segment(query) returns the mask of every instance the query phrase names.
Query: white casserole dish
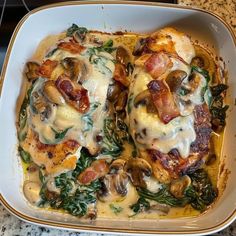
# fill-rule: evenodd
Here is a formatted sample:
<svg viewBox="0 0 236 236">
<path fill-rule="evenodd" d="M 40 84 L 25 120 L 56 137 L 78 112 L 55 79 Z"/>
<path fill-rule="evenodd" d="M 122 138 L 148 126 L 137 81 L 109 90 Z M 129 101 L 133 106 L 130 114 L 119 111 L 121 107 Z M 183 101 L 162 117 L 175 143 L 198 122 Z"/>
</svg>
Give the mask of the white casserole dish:
<svg viewBox="0 0 236 236">
<path fill-rule="evenodd" d="M 236 161 L 235 157 L 236 147 L 234 143 L 236 131 L 236 108 L 234 102 L 236 94 L 236 81 L 234 80 L 236 73 L 235 63 L 236 59 L 236 39 L 229 27 L 219 17 L 205 11 L 165 4 L 134 2 L 66 2 L 42 7 L 32 11 L 23 18 L 16 28 L 9 45 L 1 75 L 3 83 L 0 104 L 0 112 L 1 116 L 0 137 L 1 162 L 0 169 L 0 199 L 3 205 L 13 214 L 26 221 L 41 225 L 74 230 L 100 232 L 116 232 L 128 234 L 144 234 L 203 235 L 218 231 L 228 226 L 236 217 L 236 172 L 234 168 Z M 20 93 L 22 82 L 22 75 L 25 62 L 30 58 L 40 41 L 48 35 L 58 33 L 68 28 L 73 22 L 89 29 L 111 32 L 119 31 L 150 32 L 165 26 L 171 26 L 181 30 L 207 45 L 218 55 L 222 57 L 229 75 L 229 81 L 228 102 L 230 106 L 222 151 L 221 172 L 222 188 L 226 176 L 228 176 L 226 188 L 221 197 L 208 212 L 202 215 L 195 217 L 172 219 L 142 220 L 126 220 L 98 219 L 93 223 L 63 214 L 34 208 L 28 204 L 22 194 L 23 172 L 16 149 L 17 145 L 17 139 L 15 123 L 16 117 L 15 113 L 17 100 Z"/>
</svg>

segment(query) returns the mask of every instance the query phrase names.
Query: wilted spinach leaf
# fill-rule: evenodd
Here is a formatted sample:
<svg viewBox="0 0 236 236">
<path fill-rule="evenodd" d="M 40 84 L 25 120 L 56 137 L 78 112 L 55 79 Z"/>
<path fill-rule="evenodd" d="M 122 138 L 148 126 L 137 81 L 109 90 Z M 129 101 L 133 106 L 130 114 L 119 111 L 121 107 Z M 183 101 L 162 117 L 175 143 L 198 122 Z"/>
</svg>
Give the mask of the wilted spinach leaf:
<svg viewBox="0 0 236 236">
<path fill-rule="evenodd" d="M 93 122 L 92 115 L 96 109 L 97 109 L 100 104 L 101 106 L 101 103 L 99 102 L 93 102 L 95 103 L 91 103 L 90 109 L 86 114 L 82 115 L 81 119 L 85 122 L 86 126 L 85 124 L 85 129 L 82 131 L 85 132 L 90 131 L 93 127 Z"/>
<path fill-rule="evenodd" d="M 211 116 L 212 114 L 211 121 L 212 121 L 213 129 L 217 129 L 220 127 L 224 127 L 226 123 L 225 124 L 226 114 L 227 109 L 228 111 L 229 106 L 227 105 L 224 106 L 223 98 L 222 93 L 223 92 L 228 88 L 228 86 L 224 84 L 218 84 L 218 85 L 210 87 L 211 92 L 213 97 L 212 100 L 210 108 Z"/>
<path fill-rule="evenodd" d="M 122 144 L 123 144 L 122 140 L 120 138 L 117 133 L 116 128 L 116 124 L 115 126 L 114 120 L 110 119 L 111 118 L 106 118 L 104 121 L 103 131 L 104 133 L 102 148 L 102 151 L 101 151 L 103 155 L 110 155 L 114 157 L 116 157 L 120 155 L 123 150 Z"/>
<path fill-rule="evenodd" d="M 31 162 L 31 157 L 30 153 L 26 152 L 20 145 L 18 148 L 18 151 L 22 160 L 24 161 L 22 162 L 29 163 Z"/>
<path fill-rule="evenodd" d="M 210 179 L 206 171 L 202 169 L 200 169 L 189 175 L 192 181 L 192 183 L 190 187 L 186 189 L 185 195 L 189 198 L 191 199 L 190 202 L 193 208 L 198 209 L 196 210 L 204 211 L 208 205 L 209 205 L 214 201 L 217 196 L 217 193 L 215 189 L 214 189 Z"/>
<path fill-rule="evenodd" d="M 120 213 L 121 211 L 122 213 L 123 208 L 119 206 L 115 206 L 114 204 L 109 204 L 110 209 L 114 212 L 113 213 L 117 214 L 116 215 Z"/>
<path fill-rule="evenodd" d="M 113 41 L 114 40 L 110 39 L 108 41 L 103 44 L 103 45 L 99 47 L 97 47 L 93 48 L 95 49 L 100 52 L 100 51 L 104 51 L 110 53 L 112 53 L 115 49 L 116 51 L 116 47 L 113 47 Z"/>
<path fill-rule="evenodd" d="M 53 128 L 51 128 L 52 130 L 55 134 L 55 141 L 56 143 L 62 140 L 63 140 L 69 129 L 73 128 L 71 127 L 66 128 L 65 130 L 61 131 L 57 131 Z"/>
<path fill-rule="evenodd" d="M 219 84 L 215 86 L 211 86 L 210 88 L 212 95 L 212 96 L 216 97 L 218 96 L 228 88 L 229 87 L 225 84 Z"/>
<path fill-rule="evenodd" d="M 195 71 L 201 74 L 205 77 L 207 83 L 211 82 L 210 81 L 210 77 L 208 71 L 196 66 L 192 66 L 191 71 L 191 73 Z"/>
<path fill-rule="evenodd" d="M 79 28 L 78 25 L 77 25 L 73 23 L 71 27 L 68 28 L 66 33 L 67 37 L 71 37 L 75 31 L 76 32 Z"/>
<path fill-rule="evenodd" d="M 179 199 L 175 198 L 170 192 L 167 185 L 163 185 L 161 189 L 156 193 L 154 193 L 146 189 L 140 188 L 137 189 L 139 196 L 143 198 L 155 201 L 161 204 L 164 204 L 175 207 L 180 206 L 184 206 L 188 203 L 189 199 L 185 198 Z"/>
<path fill-rule="evenodd" d="M 146 211 L 150 209 L 150 203 L 144 198 L 140 197 L 137 202 L 138 203 L 136 203 L 129 207 L 136 213 L 136 214 L 141 212 Z"/>
</svg>

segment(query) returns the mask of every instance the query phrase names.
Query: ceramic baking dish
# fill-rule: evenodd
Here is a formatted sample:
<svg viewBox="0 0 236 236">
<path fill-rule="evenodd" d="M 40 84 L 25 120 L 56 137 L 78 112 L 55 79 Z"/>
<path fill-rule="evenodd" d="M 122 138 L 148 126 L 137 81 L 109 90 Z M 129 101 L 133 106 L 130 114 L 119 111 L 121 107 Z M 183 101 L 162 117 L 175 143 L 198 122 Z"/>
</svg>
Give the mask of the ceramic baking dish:
<svg viewBox="0 0 236 236">
<path fill-rule="evenodd" d="M 234 102 L 236 95 L 236 68 L 235 64 L 236 58 L 235 37 L 229 27 L 218 16 L 205 11 L 172 5 L 140 2 L 111 2 L 73 2 L 61 3 L 42 7 L 32 11 L 23 18 L 17 26 L 10 42 L 1 74 L 3 83 L 0 104 L 0 148 L 1 152 L 0 159 L 0 199 L 3 205 L 13 214 L 26 221 L 41 225 L 74 230 L 96 232 L 116 232 L 128 234 L 153 234 L 196 235 L 213 233 L 227 227 L 236 217 L 236 173 L 235 169 L 236 161 L 235 155 L 236 151 L 236 121 L 236 108 Z M 31 207 L 24 198 L 22 193 L 23 171 L 16 151 L 17 141 L 15 122 L 15 110 L 22 83 L 22 75 L 25 62 L 29 59 L 40 41 L 48 35 L 58 33 L 69 27 L 73 22 L 89 29 L 112 32 L 125 30 L 142 33 L 151 32 L 161 27 L 172 26 L 185 32 L 207 45 L 217 54 L 221 56 L 228 71 L 229 78 L 228 83 L 229 87 L 228 98 L 229 108 L 221 161 L 220 178 L 223 186 L 227 176 L 228 180 L 222 196 L 211 209 L 204 214 L 197 217 L 170 219 L 144 220 L 128 220 L 98 219 L 93 222 L 83 220 L 60 213 L 51 212 Z"/>
</svg>

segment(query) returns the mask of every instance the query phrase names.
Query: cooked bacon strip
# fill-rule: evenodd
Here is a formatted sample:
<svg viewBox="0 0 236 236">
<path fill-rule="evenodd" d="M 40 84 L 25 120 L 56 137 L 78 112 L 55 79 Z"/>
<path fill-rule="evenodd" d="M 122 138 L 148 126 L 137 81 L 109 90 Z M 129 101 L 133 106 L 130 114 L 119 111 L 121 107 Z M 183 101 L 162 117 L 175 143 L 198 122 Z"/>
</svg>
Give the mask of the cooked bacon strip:
<svg viewBox="0 0 236 236">
<path fill-rule="evenodd" d="M 150 56 L 146 61 L 144 64 L 144 67 L 147 72 L 155 79 L 159 77 L 171 68 L 173 64 L 168 56 L 168 55 L 163 52 L 158 52 L 160 53 L 155 53 Z"/>
<path fill-rule="evenodd" d="M 67 51 L 73 54 L 78 54 L 82 52 L 85 48 L 85 47 L 80 45 L 79 43 L 72 41 L 68 42 L 62 42 L 58 44 L 58 48 L 62 49 L 63 50 Z"/>
<path fill-rule="evenodd" d="M 119 82 L 126 87 L 128 87 L 130 82 L 129 82 L 126 72 L 125 66 L 123 64 L 117 63 L 115 65 L 114 75 L 113 73 L 113 79 Z"/>
<path fill-rule="evenodd" d="M 166 124 L 171 120 L 176 117 L 180 115 L 179 111 L 176 105 L 173 97 L 166 83 L 161 80 L 152 80 L 147 86 L 151 94 L 151 97 L 156 108 L 157 109 L 160 120 Z"/>
<path fill-rule="evenodd" d="M 80 85 L 71 81 L 66 75 L 63 75 L 59 76 L 55 83 L 57 88 L 64 98 L 68 104 L 75 108 L 75 109 L 81 113 L 83 113 L 87 112 L 90 106 L 89 99 L 87 92 L 87 90 Z"/>
<path fill-rule="evenodd" d="M 50 78 L 53 71 L 56 67 L 58 65 L 58 61 L 54 61 L 47 59 L 47 60 L 43 62 L 43 63 L 39 68 L 39 74 L 43 77 Z"/>
<path fill-rule="evenodd" d="M 108 165 L 105 160 L 97 160 L 93 162 L 90 167 L 86 168 L 78 177 L 78 181 L 82 184 L 88 185 L 89 184 L 93 181 L 101 177 L 106 175 L 108 173 L 109 169 Z"/>
</svg>

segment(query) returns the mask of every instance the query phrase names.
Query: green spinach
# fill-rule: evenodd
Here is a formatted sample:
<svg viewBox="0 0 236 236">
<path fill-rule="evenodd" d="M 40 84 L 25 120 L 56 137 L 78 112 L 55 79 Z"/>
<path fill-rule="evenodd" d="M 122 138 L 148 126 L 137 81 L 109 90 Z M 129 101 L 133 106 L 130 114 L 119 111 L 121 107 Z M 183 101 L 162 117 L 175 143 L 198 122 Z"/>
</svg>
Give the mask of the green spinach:
<svg viewBox="0 0 236 236">
<path fill-rule="evenodd" d="M 161 204 L 164 204 L 175 207 L 180 206 L 185 206 L 188 202 L 189 200 L 186 198 L 178 199 L 176 198 L 171 194 L 167 185 L 163 185 L 161 189 L 156 193 L 152 193 L 152 192 L 146 189 L 140 188 L 137 189 L 139 196 L 143 198 L 155 201 Z"/>
<path fill-rule="evenodd" d="M 104 155 L 110 155 L 114 157 L 116 157 L 120 155 L 123 150 L 122 144 L 124 143 L 117 133 L 116 126 L 114 120 L 110 118 L 106 118 L 104 121 L 103 133 L 104 133 L 102 144 L 102 149 L 101 153 Z"/>
<path fill-rule="evenodd" d="M 55 186 L 60 189 L 60 197 L 63 199 L 69 196 L 71 189 L 72 191 L 73 185 L 73 180 L 68 174 L 64 173 L 60 174 L 60 175 L 55 177 Z"/>
<path fill-rule="evenodd" d="M 212 117 L 211 119 L 212 121 L 213 128 L 224 127 L 226 123 L 225 121 L 226 117 L 226 111 L 228 110 L 229 106 L 227 105 L 224 106 L 223 98 L 222 94 L 228 87 L 227 85 L 223 84 L 218 84 L 218 85 L 210 87 L 211 92 L 212 96 L 212 101 L 210 106 L 210 110 Z"/>
<path fill-rule="evenodd" d="M 96 109 L 97 109 L 100 104 L 101 106 L 101 103 L 99 102 L 93 102 L 95 103 L 91 103 L 90 110 L 80 118 L 85 122 L 85 129 L 84 127 L 83 132 L 85 132 L 90 131 L 93 127 L 93 122 L 92 115 Z"/>
<path fill-rule="evenodd" d="M 72 24 L 72 26 L 68 28 L 66 33 L 67 37 L 69 37 L 74 36 L 72 35 L 76 32 L 81 39 L 85 39 L 84 38 L 88 31 L 87 28 L 83 27 L 79 27 L 78 25 L 74 24 Z"/>
<path fill-rule="evenodd" d="M 51 128 L 55 135 L 55 143 L 57 143 L 64 139 L 66 135 L 69 130 L 70 129 L 73 127 L 69 127 L 62 131 L 58 131 L 51 127 Z"/>
<path fill-rule="evenodd" d="M 22 162 L 29 163 L 30 163 L 32 159 L 30 153 L 29 153 L 26 151 L 20 146 L 18 147 L 18 151 L 22 160 L 24 161 Z"/>
<path fill-rule="evenodd" d="M 59 48 L 55 48 L 53 49 L 49 52 L 48 53 L 46 56 L 48 58 L 54 55 L 54 54 L 58 49 Z"/>
<path fill-rule="evenodd" d="M 75 180 L 83 170 L 84 170 L 91 165 L 91 164 L 95 159 L 95 158 L 91 156 L 91 155 L 86 148 L 82 147 L 80 157 L 77 162 L 76 166 L 77 167 L 73 170 L 72 175 Z"/>
<path fill-rule="evenodd" d="M 111 53 L 117 49 L 116 47 L 113 47 L 113 41 L 114 40 L 110 39 L 109 40 L 105 42 L 102 46 L 97 47 L 93 48 L 95 49 L 99 52 L 104 51 L 108 53 Z"/>
<path fill-rule="evenodd" d="M 189 175 L 192 181 L 192 183 L 190 187 L 186 189 L 185 196 L 191 199 L 190 202 L 192 207 L 200 211 L 204 211 L 208 205 L 209 205 L 214 201 L 217 196 L 217 193 L 215 189 L 214 189 L 210 179 L 206 171 L 202 169 L 200 169 Z"/>
<path fill-rule="evenodd" d="M 217 96 L 221 95 L 221 93 L 228 89 L 228 86 L 225 84 L 219 84 L 215 86 L 211 86 L 210 89 L 213 97 L 219 97 Z"/>
<path fill-rule="evenodd" d="M 119 206 L 115 206 L 114 204 L 109 204 L 109 206 L 113 213 L 117 214 L 116 215 L 123 211 L 123 208 Z"/>
<path fill-rule="evenodd" d="M 209 72 L 208 71 L 196 66 L 192 66 L 191 69 L 191 73 L 195 72 L 194 71 L 199 73 L 203 75 L 205 78 L 207 83 L 209 83 L 211 79 L 210 78 Z"/>
<path fill-rule="evenodd" d="M 175 198 L 170 192 L 168 185 L 163 185 L 161 189 L 156 193 L 154 193 L 146 189 L 141 188 L 137 188 L 137 191 L 142 200 L 141 200 L 132 206 L 134 212 L 139 210 L 143 203 L 144 205 L 146 199 L 155 201 L 161 204 L 165 204 L 174 207 L 182 207 L 189 204 L 195 209 L 201 211 L 201 212 L 205 210 L 207 206 L 211 204 L 215 199 L 217 197 L 217 193 L 213 186 L 209 177 L 207 173 L 204 169 L 200 169 L 189 175 L 191 179 L 191 185 L 185 189 L 183 198 Z M 146 203 L 146 208 L 149 205 Z"/>
<path fill-rule="evenodd" d="M 26 137 L 27 133 L 27 127 L 28 129 L 27 120 L 27 108 L 29 104 L 30 100 L 31 93 L 33 88 L 33 84 L 28 90 L 21 106 L 19 114 L 19 124 L 18 137 L 19 141 L 24 141 Z"/>
<path fill-rule="evenodd" d="M 148 201 L 144 198 L 140 197 L 137 202 L 137 203 L 134 204 L 129 207 L 133 210 L 133 211 L 136 215 L 137 214 L 144 211 L 148 211 L 150 209 L 150 205 L 149 201 Z"/>
</svg>

